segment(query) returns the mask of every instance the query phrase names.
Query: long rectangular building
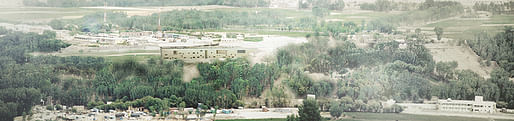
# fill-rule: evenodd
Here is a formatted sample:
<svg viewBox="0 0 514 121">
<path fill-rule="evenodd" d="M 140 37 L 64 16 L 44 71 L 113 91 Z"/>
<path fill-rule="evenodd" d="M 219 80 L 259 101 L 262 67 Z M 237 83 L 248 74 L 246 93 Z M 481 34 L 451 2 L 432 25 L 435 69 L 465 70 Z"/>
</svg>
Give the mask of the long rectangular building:
<svg viewBox="0 0 514 121">
<path fill-rule="evenodd" d="M 238 58 L 243 57 L 247 57 L 248 53 L 247 49 L 236 48 L 224 47 L 220 47 L 198 46 L 185 46 L 187 47 L 181 46 L 183 47 L 162 47 L 160 48 L 161 54 L 162 59 L 174 60 L 178 59 L 179 60 L 194 60 L 211 59 Z"/>
<path fill-rule="evenodd" d="M 483 97 L 481 96 L 475 96 L 475 100 L 474 101 L 468 100 L 453 100 L 449 99 L 445 100 L 439 100 L 438 103 L 437 108 L 442 111 L 459 112 L 473 112 L 488 113 L 492 113 L 496 112 L 496 104 L 495 102 L 487 101 L 483 101 Z"/>
</svg>

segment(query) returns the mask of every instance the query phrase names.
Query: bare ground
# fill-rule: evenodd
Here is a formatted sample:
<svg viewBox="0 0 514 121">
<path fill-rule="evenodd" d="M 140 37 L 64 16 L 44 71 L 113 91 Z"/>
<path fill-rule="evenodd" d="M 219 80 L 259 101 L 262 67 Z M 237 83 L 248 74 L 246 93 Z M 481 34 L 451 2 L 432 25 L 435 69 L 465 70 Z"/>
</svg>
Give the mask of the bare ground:
<svg viewBox="0 0 514 121">
<path fill-rule="evenodd" d="M 200 77 L 200 75 L 199 71 L 197 67 L 197 64 L 192 64 L 188 63 L 183 66 L 183 81 L 185 82 L 189 82 L 193 79 L 199 77 Z"/>
<path fill-rule="evenodd" d="M 493 65 L 488 67 L 487 66 L 483 66 L 477 61 L 481 58 L 473 52 L 469 47 L 465 46 L 456 46 L 450 45 L 447 43 L 431 43 L 433 44 L 428 44 L 424 45 L 430 50 L 430 52 L 433 56 L 434 61 L 439 62 L 457 61 L 458 65 L 457 69 L 461 69 L 463 70 L 468 69 L 476 73 L 485 78 L 490 78 L 490 72 L 496 67 L 495 64 L 491 64 Z"/>
</svg>

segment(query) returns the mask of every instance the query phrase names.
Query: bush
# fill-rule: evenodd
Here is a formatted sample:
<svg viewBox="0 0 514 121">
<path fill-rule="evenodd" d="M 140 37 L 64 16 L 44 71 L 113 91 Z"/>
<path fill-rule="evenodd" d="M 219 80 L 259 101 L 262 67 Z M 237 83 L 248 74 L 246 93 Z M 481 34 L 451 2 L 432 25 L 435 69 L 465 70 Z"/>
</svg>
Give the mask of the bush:
<svg viewBox="0 0 514 121">
<path fill-rule="evenodd" d="M 339 102 L 334 102 L 336 101 L 332 102 L 332 103 L 330 107 L 330 111 L 329 111 L 331 116 L 335 118 L 336 119 L 340 117 L 342 115 L 343 111 L 342 107 L 341 107 Z"/>
<path fill-rule="evenodd" d="M 59 104 L 58 103 L 55 107 L 56 110 L 62 110 L 64 108 Z"/>
<path fill-rule="evenodd" d="M 54 110 L 54 106 L 50 105 L 49 105 L 45 107 L 47 108 L 46 109 L 51 111 Z"/>
</svg>

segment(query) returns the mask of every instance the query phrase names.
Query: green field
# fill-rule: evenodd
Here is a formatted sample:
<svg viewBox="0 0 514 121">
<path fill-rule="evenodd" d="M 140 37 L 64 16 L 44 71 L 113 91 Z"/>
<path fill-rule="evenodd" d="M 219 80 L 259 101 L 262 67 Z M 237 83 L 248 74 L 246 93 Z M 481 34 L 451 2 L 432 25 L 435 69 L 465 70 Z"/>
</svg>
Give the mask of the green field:
<svg viewBox="0 0 514 121">
<path fill-rule="evenodd" d="M 105 57 L 106 61 L 111 62 L 121 62 L 125 60 L 133 59 L 139 62 L 144 62 L 150 59 L 150 58 L 154 58 L 155 60 L 159 60 L 160 58 L 160 56 L 156 55 L 139 55 L 135 56 L 131 55 L 126 55 L 128 56 L 109 56 Z"/>
<path fill-rule="evenodd" d="M 402 121 L 487 121 L 490 119 L 476 118 L 461 117 L 445 116 L 437 116 L 419 115 L 405 114 L 385 113 L 360 113 L 351 112 L 347 113 L 344 113 L 349 117 L 354 117 L 351 119 L 346 119 L 342 121 L 397 121 L 395 120 Z M 509 121 L 507 120 L 499 120 L 495 119 L 495 121 Z"/>
<path fill-rule="evenodd" d="M 97 9 L 75 8 L 62 8 L 40 7 L 21 7 L 19 8 L 0 8 L 1 9 L 0 14 L 0 22 L 19 23 L 44 23 L 48 22 L 53 19 L 75 18 L 101 11 L 103 11 L 104 10 Z"/>
<path fill-rule="evenodd" d="M 276 35 L 292 37 L 304 37 L 307 35 L 313 33 L 311 32 L 305 32 L 287 31 L 274 31 L 258 30 L 240 29 L 207 29 L 202 31 L 209 32 L 236 32 L 249 33 L 253 33 L 261 35 Z"/>
<path fill-rule="evenodd" d="M 218 121 L 286 121 L 286 119 L 278 119 L 274 118 L 276 119 L 240 119 L 226 120 L 215 120 Z"/>
<path fill-rule="evenodd" d="M 346 118 L 343 118 L 342 121 L 489 121 L 489 119 L 479 118 L 458 117 L 446 116 L 439 116 L 417 115 L 407 114 L 385 113 L 371 113 L 351 112 L 345 112 Z M 286 121 L 286 119 L 235 119 L 233 120 L 216 120 L 219 121 Z M 494 121 L 511 121 L 513 120 L 508 120 L 494 119 Z"/>
<path fill-rule="evenodd" d="M 455 19 L 451 20 L 443 21 L 436 23 L 426 25 L 426 27 L 434 27 L 439 26 L 444 28 L 445 33 L 453 33 L 451 34 L 445 34 L 444 36 L 455 39 L 472 39 L 473 36 L 469 36 L 469 35 L 473 35 L 473 33 L 480 32 L 484 31 L 492 33 L 495 33 L 503 31 L 504 26 L 482 26 L 480 25 L 503 24 L 514 24 L 514 16 L 512 15 L 495 15 L 489 19 L 483 20 L 467 20 Z"/>
<path fill-rule="evenodd" d="M 244 40 L 244 41 L 257 42 L 263 41 L 263 37 L 246 37 Z"/>
</svg>

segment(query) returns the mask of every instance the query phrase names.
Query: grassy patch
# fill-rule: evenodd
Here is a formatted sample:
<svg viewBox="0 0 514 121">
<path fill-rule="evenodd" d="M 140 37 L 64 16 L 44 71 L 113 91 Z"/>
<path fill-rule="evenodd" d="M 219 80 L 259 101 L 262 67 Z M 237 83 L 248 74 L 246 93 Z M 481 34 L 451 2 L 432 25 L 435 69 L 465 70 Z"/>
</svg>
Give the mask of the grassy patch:
<svg viewBox="0 0 514 121">
<path fill-rule="evenodd" d="M 497 16 L 493 16 L 490 21 L 484 22 L 484 24 L 514 24 L 514 15 L 495 15 Z"/>
<path fill-rule="evenodd" d="M 204 31 L 207 32 L 232 32 L 251 33 L 255 33 L 261 35 L 276 35 L 292 37 L 304 37 L 309 34 L 312 34 L 308 32 L 304 32 L 286 31 L 272 31 L 260 30 L 256 30 L 238 29 L 208 29 Z"/>
<path fill-rule="evenodd" d="M 263 37 L 246 37 L 244 40 L 244 41 L 257 42 L 263 41 Z"/>
<path fill-rule="evenodd" d="M 215 120 L 218 121 L 286 121 L 286 119 L 282 119 L 273 118 L 269 119 L 238 119 L 224 120 Z"/>
<path fill-rule="evenodd" d="M 438 116 L 418 115 L 406 114 L 386 113 L 363 113 L 353 112 L 349 112 L 344 114 L 348 116 L 348 117 L 352 117 L 354 118 L 342 120 L 345 121 L 385 121 L 383 120 L 390 121 L 396 121 L 394 120 L 403 121 L 486 121 L 490 119 L 478 118 L 461 117 L 447 116 Z M 499 121 L 496 119 L 495 119 L 495 120 Z"/>
<path fill-rule="evenodd" d="M 44 23 L 48 22 L 53 19 L 61 19 L 69 17 L 83 16 L 85 15 L 94 13 L 100 11 L 104 11 L 102 10 L 97 9 L 75 8 L 63 8 L 43 7 L 19 7 L 15 8 L 1 8 L 2 10 L 0 13 L 0 21 L 2 22 L 17 23 Z"/>
<path fill-rule="evenodd" d="M 133 59 L 137 61 L 138 62 L 145 62 L 151 58 L 155 58 L 153 59 L 158 60 L 160 59 L 160 56 L 156 55 L 138 55 L 136 56 L 132 55 L 128 55 L 126 56 L 109 56 L 105 57 L 106 61 L 111 62 L 120 62 L 126 60 Z"/>
<path fill-rule="evenodd" d="M 290 9 L 285 9 L 267 8 L 221 8 L 215 10 L 226 11 L 233 11 L 244 12 L 253 13 L 257 13 L 265 11 L 270 11 L 279 15 L 281 16 L 279 17 L 285 17 L 283 18 L 290 17 L 296 18 L 305 17 L 309 17 L 313 16 L 311 12 L 309 11 L 302 11 Z"/>
<path fill-rule="evenodd" d="M 504 27 L 502 26 L 482 26 L 480 25 L 495 24 L 514 24 L 514 20 L 513 22 L 514 16 L 510 15 L 496 15 L 491 17 L 491 19 L 485 20 L 462 20 L 456 19 L 443 21 L 426 25 L 426 27 L 434 27 L 438 26 L 443 27 L 445 32 L 446 32 L 444 36 L 449 38 L 466 40 L 464 39 L 474 39 L 474 33 L 481 32 L 488 32 L 493 33 L 502 32 Z M 447 34 L 451 32 L 453 34 Z"/>
<path fill-rule="evenodd" d="M 351 21 L 355 23 L 361 25 L 363 20 L 367 22 L 368 22 L 374 19 L 387 16 L 390 15 L 394 15 L 399 14 L 404 12 L 384 12 L 370 11 L 366 11 L 362 12 L 361 10 L 357 11 L 355 12 L 357 13 L 347 12 L 349 11 L 339 13 L 330 15 L 324 18 L 327 19 L 340 19 L 344 21 L 342 22 L 347 22 Z"/>
</svg>

